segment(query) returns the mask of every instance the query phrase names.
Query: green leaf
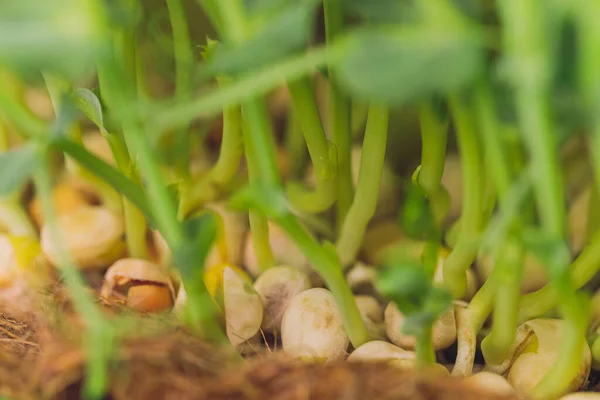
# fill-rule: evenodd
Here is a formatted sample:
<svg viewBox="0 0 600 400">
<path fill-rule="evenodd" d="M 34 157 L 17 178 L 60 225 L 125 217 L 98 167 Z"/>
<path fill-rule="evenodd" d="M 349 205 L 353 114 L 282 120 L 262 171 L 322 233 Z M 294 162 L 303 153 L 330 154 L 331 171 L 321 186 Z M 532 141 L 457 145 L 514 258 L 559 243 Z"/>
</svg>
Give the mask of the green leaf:
<svg viewBox="0 0 600 400">
<path fill-rule="evenodd" d="M 528 250 L 539 260 L 540 264 L 544 266 L 550 277 L 563 277 L 565 273 L 568 273 L 570 265 L 570 253 L 565 241 L 562 238 L 551 235 L 542 229 L 529 227 L 522 230 L 522 241 L 524 246 Z"/>
<path fill-rule="evenodd" d="M 436 95 L 442 95 L 461 89 L 473 81 L 484 65 L 484 54 L 480 36 L 471 30 L 424 26 L 413 26 L 390 29 L 362 29 L 355 32 L 350 39 L 354 47 L 336 67 L 339 81 L 349 92 L 361 100 L 379 102 L 394 106 L 401 106 Z"/>
<path fill-rule="evenodd" d="M 105 134 L 106 130 L 104 127 L 104 122 L 102 105 L 95 93 L 88 89 L 84 88 L 79 88 L 74 91 L 72 95 L 75 103 L 80 111 L 81 111 Z"/>
<path fill-rule="evenodd" d="M 431 204 L 424 190 L 419 186 L 415 184 L 407 185 L 405 201 L 401 210 L 400 217 L 401 225 L 404 231 L 410 238 L 424 240 L 439 240 L 441 233 L 432 210 Z"/>
<path fill-rule="evenodd" d="M 53 140 L 52 144 L 62 151 L 66 153 L 83 166 L 99 178 L 106 182 L 130 200 L 146 217 L 152 226 L 156 226 L 147 198 L 142 188 L 113 167 L 91 153 L 78 143 L 63 137 L 60 137 Z"/>
<path fill-rule="evenodd" d="M 428 276 L 424 268 L 420 264 L 410 260 L 396 260 L 395 264 L 387 266 L 381 270 L 377 279 L 376 284 L 378 292 L 395 303 L 402 312 L 406 315 L 410 315 L 419 312 L 423 307 L 432 287 Z"/>
<path fill-rule="evenodd" d="M 452 302 L 452 295 L 447 291 L 443 289 L 434 287 L 430 292 L 420 312 L 409 315 L 407 315 L 403 326 L 403 333 L 410 335 L 419 335 L 423 333 L 424 328 L 432 325 L 443 313 L 447 311 Z"/>
<path fill-rule="evenodd" d="M 313 11 L 317 2 L 313 0 L 301 0 L 289 5 L 266 18 L 259 18 L 256 22 L 255 32 L 243 43 L 238 45 L 232 45 L 224 43 L 216 45 L 212 51 L 211 56 L 205 67 L 207 73 L 234 75 L 254 70 L 279 60 L 305 47 L 311 35 L 313 24 Z"/>
<path fill-rule="evenodd" d="M 7 196 L 15 192 L 32 174 L 38 164 L 38 156 L 34 146 L 31 142 L 22 146 L 0 154 L 0 196 Z"/>
</svg>

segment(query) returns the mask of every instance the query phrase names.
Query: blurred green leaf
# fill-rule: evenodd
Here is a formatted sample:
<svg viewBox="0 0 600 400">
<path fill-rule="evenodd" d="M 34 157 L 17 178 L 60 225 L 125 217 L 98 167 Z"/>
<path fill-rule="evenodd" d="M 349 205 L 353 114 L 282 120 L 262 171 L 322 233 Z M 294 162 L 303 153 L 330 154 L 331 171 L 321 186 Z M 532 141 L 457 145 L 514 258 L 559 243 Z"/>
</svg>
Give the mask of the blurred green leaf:
<svg viewBox="0 0 600 400">
<path fill-rule="evenodd" d="M 415 21 L 418 17 L 418 10 L 414 0 L 372 0 L 368 1 L 360 0 L 343 0 L 344 10 L 347 14 L 360 17 L 362 19 L 372 22 L 398 22 Z"/>
<path fill-rule="evenodd" d="M 393 264 L 384 267 L 379 274 L 376 283 L 376 287 L 380 294 L 394 302 L 405 315 L 410 315 L 419 312 L 423 307 L 432 287 L 428 276 L 424 268 L 420 264 L 410 260 L 407 259 L 403 260 L 398 260 Z"/>
<path fill-rule="evenodd" d="M 435 95 L 442 95 L 461 89 L 474 80 L 484 65 L 484 54 L 480 35 L 470 30 L 425 26 L 412 26 L 392 29 L 362 29 L 355 32 L 349 39 L 354 45 L 354 51 L 348 53 L 345 58 L 336 67 L 340 83 L 359 99 L 380 102 L 395 106 L 400 106 Z"/>
<path fill-rule="evenodd" d="M 210 58 L 205 67 L 205 72 L 215 74 L 223 74 L 234 75 L 251 71 L 277 61 L 306 46 L 311 36 L 314 21 L 313 12 L 317 2 L 313 0 L 299 0 L 270 15 L 265 21 L 261 18 L 256 21 L 253 34 L 243 43 L 238 45 L 223 43 L 215 45 Z"/>
<path fill-rule="evenodd" d="M 406 197 L 400 213 L 400 222 L 403 230 L 410 238 L 424 240 L 439 240 L 441 233 L 436 221 L 436 219 L 431 207 L 431 204 L 423 188 L 415 184 L 410 184 L 406 186 Z"/>
<path fill-rule="evenodd" d="M 0 154 L 0 196 L 6 196 L 15 192 L 30 176 L 38 165 L 38 156 L 34 144 L 31 142 L 24 145 Z"/>
<path fill-rule="evenodd" d="M 72 95 L 73 99 L 79 110 L 83 112 L 86 117 L 90 119 L 105 135 L 107 130 L 104 127 L 104 122 L 102 105 L 95 93 L 88 89 L 84 88 L 75 89 Z"/>
<path fill-rule="evenodd" d="M 431 290 L 423 306 L 419 312 L 406 316 L 403 327 L 403 333 L 410 335 L 419 335 L 423 333 L 424 328 L 432 325 L 443 313 L 447 311 L 452 302 L 452 295 L 446 290 L 434 287 Z"/>
<path fill-rule="evenodd" d="M 96 0 L 55 0 L 49 1 L 27 0 L 0 2 L 0 65 L 4 64 L 22 75 L 30 76 L 43 70 L 69 77 L 79 77 L 92 69 L 94 60 L 103 50 L 104 19 L 102 4 Z"/>
</svg>

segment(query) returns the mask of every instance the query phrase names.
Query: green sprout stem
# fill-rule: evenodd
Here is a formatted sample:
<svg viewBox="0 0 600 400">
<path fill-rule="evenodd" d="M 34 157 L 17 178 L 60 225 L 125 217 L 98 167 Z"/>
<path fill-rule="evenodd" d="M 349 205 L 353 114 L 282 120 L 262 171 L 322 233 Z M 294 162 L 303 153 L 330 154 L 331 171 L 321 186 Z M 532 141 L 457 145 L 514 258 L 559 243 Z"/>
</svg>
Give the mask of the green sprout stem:
<svg viewBox="0 0 600 400">
<path fill-rule="evenodd" d="M 223 110 L 223 130 L 220 154 L 216 163 L 212 168 L 199 182 L 193 183 L 191 189 L 184 189 L 180 200 L 179 211 L 180 218 L 199 208 L 208 201 L 212 200 L 217 197 L 221 190 L 231 182 L 239 168 L 243 151 L 243 142 L 241 118 L 241 110 L 239 106 L 234 106 Z"/>
<path fill-rule="evenodd" d="M 416 337 L 416 347 L 415 345 L 416 361 L 418 366 L 428 366 L 434 364 L 436 360 L 432 337 L 433 337 L 433 329 L 431 325 L 425 327 L 421 333 Z"/>
<path fill-rule="evenodd" d="M 475 130 L 475 124 L 468 108 L 461 99 L 454 97 L 449 101 L 456 126 L 456 131 L 461 161 L 461 170 L 463 177 L 463 199 L 461 221 L 456 245 L 444 263 L 443 270 L 444 281 L 453 294 L 454 298 L 460 298 L 464 295 L 466 288 L 466 271 L 475 259 L 477 254 L 477 247 L 473 245 L 473 240 L 479 236 L 483 222 L 483 201 L 482 197 L 483 177 L 482 164 L 477 136 Z"/>
<path fill-rule="evenodd" d="M 447 196 L 442 192 L 441 181 L 444 169 L 447 140 L 448 124 L 447 118 L 441 119 L 436 115 L 431 103 L 427 102 L 420 106 L 419 111 L 419 118 L 421 130 L 422 144 L 421 163 L 418 175 L 418 183 L 425 191 L 432 205 L 432 209 L 438 223 L 441 223 L 447 212 Z"/>
<path fill-rule="evenodd" d="M 562 176 L 558 164 L 557 138 L 550 116 L 550 68 L 552 56 L 546 33 L 543 16 L 543 3 L 538 1 L 524 2 L 516 0 L 504 0 L 499 2 L 500 16 L 505 25 L 504 44 L 507 56 L 522 63 L 529 68 L 513 69 L 516 110 L 531 159 L 533 185 L 542 228 L 554 239 L 564 241 L 566 223 Z M 560 297 L 558 308 L 565 321 L 562 338 L 557 357 L 561 362 L 555 363 L 534 389 L 532 393 L 533 397 L 546 398 L 558 396 L 567 390 L 571 378 L 577 375 L 583 356 L 581 339 L 584 335 L 584 328 L 581 323 L 571 272 L 568 268 L 568 261 L 560 259 L 550 272 L 551 284 Z"/>
<path fill-rule="evenodd" d="M 249 223 L 252 236 L 252 244 L 260 270 L 263 271 L 270 267 L 274 266 L 275 263 L 272 250 L 270 246 L 268 221 L 265 216 L 257 211 L 249 210 Z M 250 183 L 257 180 L 258 168 L 256 159 L 257 155 L 253 148 L 249 130 L 247 123 L 244 123 L 243 134 L 246 159 L 247 163 L 249 179 Z"/>
<path fill-rule="evenodd" d="M 502 362 L 507 354 L 514 338 L 518 322 L 518 309 L 520 294 L 520 285 L 523 273 L 523 251 L 519 245 L 506 239 L 497 246 L 494 271 L 488 280 L 492 282 L 494 296 L 493 323 L 491 332 L 483 341 L 481 345 L 483 354 L 487 363 L 498 364 Z M 490 88 L 488 82 L 480 82 L 475 91 L 475 106 L 480 123 L 482 140 L 484 145 L 484 159 L 499 198 L 503 209 L 507 206 L 504 201 L 511 187 L 512 178 L 509 163 L 505 156 L 506 147 L 502 141 Z M 518 221 L 515 217 L 510 225 L 513 230 L 518 229 Z"/>
<path fill-rule="evenodd" d="M 175 67 L 175 97 L 179 99 L 185 99 L 189 96 L 192 86 L 192 80 L 194 60 L 194 55 L 192 51 L 192 46 L 187 23 L 185 16 L 185 11 L 181 0 L 166 0 L 170 20 L 171 24 L 174 47 Z M 177 158 L 175 161 L 175 169 L 180 176 L 184 179 L 189 178 L 190 145 L 189 126 L 184 126 L 175 133 L 176 137 L 176 150 Z"/>
<path fill-rule="evenodd" d="M 354 188 L 352 176 L 351 153 L 352 140 L 351 125 L 351 105 L 349 97 L 335 84 L 335 74 L 330 68 L 328 72 L 329 84 L 329 102 L 330 120 L 329 133 L 336 148 L 337 154 L 338 175 L 337 184 L 336 220 L 338 231 L 341 231 L 347 214 L 351 206 L 354 193 Z M 344 31 L 344 16 L 342 0 L 323 0 L 324 12 L 326 41 L 328 45 L 334 42 Z"/>
<path fill-rule="evenodd" d="M 336 192 L 335 188 L 337 184 L 336 161 L 332 147 L 328 141 L 319 115 L 314 92 L 310 78 L 305 77 L 288 84 L 294 108 L 294 114 L 298 119 L 303 132 L 314 169 L 316 180 L 316 190 L 313 192 L 305 190 L 304 185 L 293 182 L 287 186 L 287 195 L 293 206 L 301 212 L 318 213 L 326 210 L 332 206 L 336 199 Z"/>
<path fill-rule="evenodd" d="M 371 105 L 369 109 L 363 144 L 363 151 L 360 166 L 356 193 L 345 219 L 336 245 L 337 252 L 343 266 L 348 266 L 355 258 L 359 250 L 368 224 L 375 213 L 379 192 L 386 150 L 388 124 L 389 112 L 387 108 L 377 105 Z"/>
</svg>

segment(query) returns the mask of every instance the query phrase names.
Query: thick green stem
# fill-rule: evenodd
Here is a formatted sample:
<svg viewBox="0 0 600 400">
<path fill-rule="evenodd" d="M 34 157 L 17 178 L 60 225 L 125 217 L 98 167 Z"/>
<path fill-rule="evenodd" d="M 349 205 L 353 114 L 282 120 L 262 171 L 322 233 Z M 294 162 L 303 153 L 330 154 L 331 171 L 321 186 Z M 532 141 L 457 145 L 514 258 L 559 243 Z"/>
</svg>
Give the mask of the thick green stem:
<svg viewBox="0 0 600 400">
<path fill-rule="evenodd" d="M 460 298 L 464 295 L 466 287 L 466 271 L 475 259 L 477 254 L 477 247 L 472 244 L 479 235 L 482 228 L 483 186 L 483 174 L 479 148 L 473 119 L 469 108 L 465 106 L 462 99 L 455 97 L 449 101 L 456 126 L 456 131 L 461 161 L 461 170 L 463 178 L 463 199 L 460 228 L 456 244 L 443 266 L 444 281 L 448 286 L 455 298 Z"/>
<path fill-rule="evenodd" d="M 351 129 L 351 105 L 349 97 L 336 85 L 334 72 L 329 68 L 329 103 L 330 119 L 329 134 L 336 148 L 337 154 L 338 175 L 337 194 L 337 211 L 336 220 L 338 231 L 342 229 L 346 216 L 351 206 L 354 193 L 352 174 L 351 157 L 352 138 Z M 329 45 L 344 32 L 344 16 L 342 0 L 323 0 L 324 10 L 326 40 Z"/>
<path fill-rule="evenodd" d="M 385 157 L 389 112 L 386 107 L 371 105 L 369 109 L 365 133 L 356 194 L 344 222 L 336 245 L 337 253 L 344 267 L 348 266 L 356 257 L 369 222 L 375 213 L 379 192 Z"/>
<path fill-rule="evenodd" d="M 494 296 L 493 323 L 491 332 L 483 341 L 481 346 L 486 362 L 492 364 L 500 364 L 505 358 L 513 342 L 518 324 L 518 307 L 520 295 L 520 287 L 523 271 L 523 251 L 519 245 L 506 243 L 498 249 L 497 260 L 494 266 L 494 272 L 490 278 L 493 283 Z"/>
<path fill-rule="evenodd" d="M 288 197 L 293 206 L 301 212 L 318 213 L 327 210 L 334 202 L 336 198 L 336 177 L 337 179 L 335 152 L 328 141 L 320 118 L 312 85 L 310 78 L 306 77 L 288 84 L 294 108 L 294 115 L 299 119 L 314 168 L 316 180 L 316 190 L 312 192 L 305 189 L 304 185 L 292 182 L 287 189 Z"/>
<path fill-rule="evenodd" d="M 509 238 L 501 241 L 495 251 L 496 259 L 494 265 L 494 271 L 487 281 L 491 281 L 494 297 L 493 323 L 491 333 L 482 341 L 482 351 L 487 363 L 501 364 L 513 342 L 518 322 L 518 307 L 520 295 L 520 286 L 523 273 L 523 250 L 517 243 L 511 243 Z M 478 84 L 474 94 L 475 106 L 480 124 L 484 148 L 484 157 L 486 169 L 490 174 L 503 210 L 507 207 L 505 199 L 511 188 L 512 177 L 510 165 L 505 156 L 506 152 L 506 147 L 501 139 L 501 132 L 495 112 L 495 105 L 492 99 L 491 90 L 487 82 L 483 81 Z M 513 231 L 518 229 L 519 221 L 515 218 L 510 224 Z"/>
</svg>

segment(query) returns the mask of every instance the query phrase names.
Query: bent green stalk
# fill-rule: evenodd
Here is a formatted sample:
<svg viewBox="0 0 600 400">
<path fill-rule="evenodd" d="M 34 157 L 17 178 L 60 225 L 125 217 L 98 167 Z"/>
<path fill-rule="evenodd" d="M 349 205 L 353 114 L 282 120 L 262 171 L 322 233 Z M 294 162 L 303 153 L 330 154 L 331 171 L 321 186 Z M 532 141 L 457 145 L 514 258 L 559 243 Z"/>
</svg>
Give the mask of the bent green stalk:
<svg viewBox="0 0 600 400">
<path fill-rule="evenodd" d="M 463 178 L 463 200 L 460 226 L 456 245 L 444 263 L 443 268 L 444 281 L 455 298 L 460 298 L 464 295 L 466 288 L 466 271 L 475 259 L 477 254 L 477 247 L 473 245 L 480 233 L 483 223 L 483 174 L 479 146 L 475 129 L 475 122 L 470 114 L 471 110 L 465 105 L 464 100 L 454 96 L 450 101 L 450 106 L 456 126 L 456 132 L 461 162 L 461 171 Z"/>
<path fill-rule="evenodd" d="M 336 199 L 337 170 L 335 151 L 328 141 L 319 115 L 311 79 L 306 77 L 288 83 L 294 109 L 294 114 L 302 128 L 310 156 L 313 164 L 316 181 L 316 191 L 307 191 L 302 184 L 294 182 L 290 183 L 287 188 L 287 195 L 293 206 L 301 212 L 318 213 L 326 210 L 332 206 Z"/>
<path fill-rule="evenodd" d="M 375 213 L 379 192 L 386 150 L 389 110 L 385 107 L 372 104 L 369 108 L 363 144 L 363 151 L 360 166 L 356 193 L 342 226 L 336 245 L 337 252 L 343 267 L 348 266 L 355 258 L 359 250 L 368 224 Z"/>
<path fill-rule="evenodd" d="M 328 71 L 329 91 L 329 133 L 337 152 L 338 177 L 337 182 L 336 223 L 339 231 L 341 231 L 347 214 L 351 206 L 354 193 L 354 188 L 352 176 L 351 153 L 352 140 L 351 125 L 351 105 L 349 97 L 335 84 L 335 74 L 330 67 Z M 326 42 L 330 46 L 344 31 L 344 14 L 342 0 L 323 0 Z"/>
<path fill-rule="evenodd" d="M 421 159 L 421 163 L 418 174 L 418 183 L 425 191 L 430 201 L 437 223 L 440 224 L 445 216 L 448 206 L 447 197 L 442 188 L 441 181 L 445 165 L 445 160 L 447 140 L 448 122 L 447 118 L 440 118 L 436 113 L 431 102 L 426 102 L 419 107 L 419 118 L 422 142 Z"/>
<path fill-rule="evenodd" d="M 216 198 L 219 194 L 233 179 L 239 168 L 243 152 L 243 142 L 241 116 L 241 110 L 239 106 L 234 106 L 223 110 L 223 126 L 221 148 L 218 160 L 211 170 L 196 183 L 192 182 L 192 188 L 184 187 L 182 191 L 181 196 L 178 213 L 181 218 L 200 208 L 203 204 Z"/>
<path fill-rule="evenodd" d="M 500 364 L 506 356 L 513 341 L 517 327 L 518 305 L 520 294 L 520 285 L 523 273 L 523 251 L 520 245 L 505 237 L 494 251 L 494 270 L 488 280 L 492 282 L 492 289 L 494 293 L 493 323 L 491 332 L 483 341 L 481 345 L 483 354 L 487 362 L 493 364 Z M 490 87 L 487 82 L 481 81 L 475 90 L 474 99 L 484 145 L 484 157 L 503 210 L 506 206 L 505 199 L 511 187 L 512 177 L 510 166 L 505 156 L 506 147 L 501 139 L 501 132 L 495 112 L 495 105 L 492 99 Z M 509 235 L 514 233 L 518 229 L 519 221 L 515 218 L 510 222 Z"/>
</svg>

